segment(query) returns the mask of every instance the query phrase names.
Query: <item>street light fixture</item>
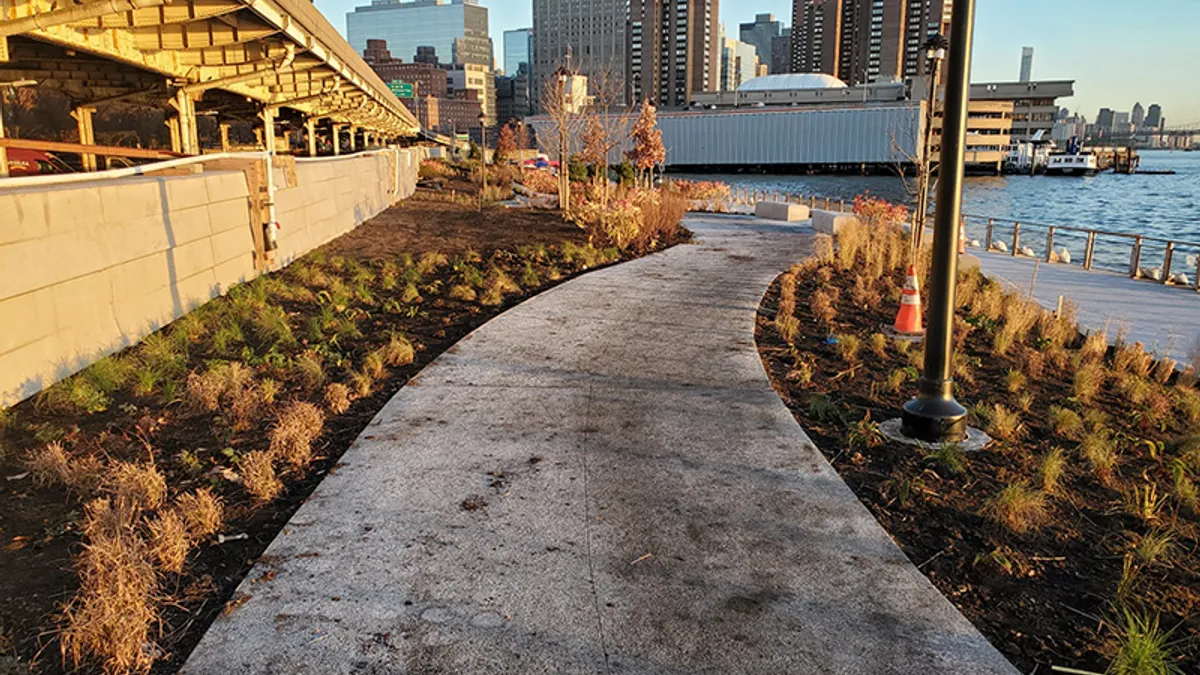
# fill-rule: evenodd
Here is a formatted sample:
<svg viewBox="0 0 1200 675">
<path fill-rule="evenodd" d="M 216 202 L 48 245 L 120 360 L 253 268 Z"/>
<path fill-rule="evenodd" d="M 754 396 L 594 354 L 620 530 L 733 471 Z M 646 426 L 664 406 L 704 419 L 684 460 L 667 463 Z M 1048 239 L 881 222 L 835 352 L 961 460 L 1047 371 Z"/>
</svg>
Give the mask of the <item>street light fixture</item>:
<svg viewBox="0 0 1200 675">
<path fill-rule="evenodd" d="M 914 257 L 923 244 L 928 214 L 930 185 L 932 181 L 933 164 L 932 157 L 932 140 L 937 102 L 937 89 L 941 62 L 945 57 L 948 43 L 945 37 L 939 34 L 930 38 L 925 44 L 926 53 L 925 72 L 928 83 L 928 93 L 926 101 L 926 116 L 918 178 L 918 191 L 913 232 L 913 251 Z"/>
<path fill-rule="evenodd" d="M 952 335 L 958 262 L 956 240 L 961 212 L 969 91 L 969 80 L 975 0 L 953 0 L 950 44 L 940 160 L 940 177 L 937 194 L 924 370 L 917 397 L 905 404 L 901 424 L 901 433 L 908 438 L 931 443 L 960 442 L 967 437 L 967 410 L 955 400 L 951 368 L 953 350 Z"/>
<path fill-rule="evenodd" d="M 15 80 L 17 81 L 0 82 L 0 139 L 5 138 L 4 114 L 4 96 L 10 91 L 14 90 L 19 87 L 35 86 L 39 83 L 35 80 Z M 9 178 L 7 152 L 6 148 L 0 145 L 0 178 Z"/>
</svg>

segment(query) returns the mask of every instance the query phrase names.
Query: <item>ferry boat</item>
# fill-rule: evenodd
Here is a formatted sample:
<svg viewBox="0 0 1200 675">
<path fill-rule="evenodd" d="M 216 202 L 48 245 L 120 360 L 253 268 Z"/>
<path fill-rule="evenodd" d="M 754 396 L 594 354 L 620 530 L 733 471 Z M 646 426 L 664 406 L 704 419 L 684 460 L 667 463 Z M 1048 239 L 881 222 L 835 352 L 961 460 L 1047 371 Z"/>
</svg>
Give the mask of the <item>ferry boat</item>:
<svg viewBox="0 0 1200 675">
<path fill-rule="evenodd" d="M 1091 176 L 1097 174 L 1100 170 L 1099 158 L 1093 153 L 1083 150 L 1077 138 L 1072 138 L 1068 144 L 1066 152 L 1050 154 L 1045 170 L 1045 175 L 1074 176 Z"/>
<path fill-rule="evenodd" d="M 1068 154 L 1064 153 L 1051 155 L 1045 170 L 1045 174 L 1051 176 L 1057 175 L 1062 176 L 1091 176 L 1099 173 L 1099 162 L 1095 154 L 1085 152 L 1077 154 Z"/>
</svg>

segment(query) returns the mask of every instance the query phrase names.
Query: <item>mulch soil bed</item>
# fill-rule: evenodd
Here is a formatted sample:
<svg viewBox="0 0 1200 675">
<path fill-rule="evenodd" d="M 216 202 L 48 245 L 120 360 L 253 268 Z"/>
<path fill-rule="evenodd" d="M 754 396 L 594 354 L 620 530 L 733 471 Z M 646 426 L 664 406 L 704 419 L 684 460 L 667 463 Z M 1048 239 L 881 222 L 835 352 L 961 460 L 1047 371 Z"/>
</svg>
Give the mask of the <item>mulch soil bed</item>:
<svg viewBox="0 0 1200 675">
<path fill-rule="evenodd" d="M 283 471 L 284 493 L 266 505 L 256 505 L 229 475 L 247 451 L 266 448 L 272 410 L 248 430 L 234 432 L 220 414 L 195 414 L 180 404 L 178 394 L 133 395 L 127 387 L 114 392 L 104 409 L 93 413 L 55 408 L 38 396 L 7 411 L 0 427 L 0 674 L 78 672 L 62 661 L 55 631 L 60 611 L 80 586 L 71 560 L 83 547 L 80 530 L 87 494 L 72 493 L 62 486 L 39 486 L 28 472 L 27 453 L 57 439 L 73 452 L 122 461 L 152 461 L 166 477 L 171 494 L 201 487 L 212 488 L 225 502 L 224 536 L 247 535 L 218 543 L 214 537 L 198 546 L 181 575 L 169 575 L 161 590 L 171 599 L 162 605 L 161 634 L 153 633 L 160 653 L 153 672 L 168 673 L 178 669 L 261 553 L 382 406 L 423 367 L 479 325 L 525 298 L 592 268 L 616 261 L 621 254 L 588 248 L 584 233 L 554 213 L 492 207 L 482 212 L 454 203 L 422 201 L 418 195 L 269 277 L 296 288 L 307 285 L 298 275 L 303 267 L 353 282 L 352 273 L 365 270 L 375 297 L 336 308 L 340 321 L 353 321 L 358 328 L 322 345 L 310 343 L 303 327 L 328 306 L 319 287 L 307 286 L 317 300 L 276 299 L 300 343 L 284 356 L 274 355 L 246 331 L 245 345 L 219 355 L 208 343 L 194 340 L 185 350 L 186 363 L 175 380 L 180 391 L 187 371 L 200 371 L 217 359 L 249 362 L 260 376 L 269 376 L 283 383 L 276 401 L 308 400 L 322 407 L 321 391 L 301 388 L 290 375 L 288 361 L 302 350 L 324 350 L 331 383 L 339 381 L 398 330 L 416 347 L 415 360 L 376 378 L 369 394 L 356 398 L 342 415 L 327 412 L 323 432 L 313 444 L 314 460 L 304 469 Z M 459 263 L 473 264 L 484 275 L 499 268 L 522 287 L 505 291 L 502 302 L 492 305 L 449 297 L 451 285 L 468 283 Z M 445 254 L 451 260 L 420 279 L 422 299 L 396 303 L 404 283 L 388 291 L 379 288 L 386 262 L 405 270 L 425 252 Z M 136 346 L 122 356 L 136 361 Z M 100 671 L 91 664 L 83 672 Z"/>
<path fill-rule="evenodd" d="M 1021 672 L 1049 672 L 1052 665 L 1105 673 L 1114 655 L 1114 628 L 1125 606 L 1160 617 L 1163 630 L 1175 629 L 1170 638 L 1180 672 L 1200 674 L 1200 598 L 1197 513 L 1173 494 L 1173 475 L 1200 473 L 1194 439 L 1191 456 L 1179 457 L 1200 430 L 1180 412 L 1147 404 L 1135 406 L 1116 390 L 1114 373 L 1092 405 L 1080 404 L 1072 385 L 1076 361 L 1056 364 L 1051 360 L 1010 393 L 1010 371 L 1025 371 L 1043 360 L 1040 340 L 1030 330 L 1005 357 L 992 353 L 997 321 L 971 317 L 972 328 L 960 348 L 957 398 L 971 407 L 973 426 L 985 425 L 996 403 L 1019 413 L 1023 429 L 1015 437 L 966 456 L 961 470 L 913 447 L 888 441 L 877 434 L 876 423 L 898 416 L 903 404 L 914 395 L 921 358 L 904 352 L 889 338 L 883 355 L 872 353 L 866 341 L 894 321 L 904 273 L 884 274 L 881 302 L 855 304 L 854 273 L 835 269 L 820 275 L 813 264 L 795 268 L 798 331 L 790 344 L 783 339 L 774 318 L 780 299 L 779 281 L 766 293 L 756 332 L 761 355 L 777 391 L 829 461 L 909 557 L 935 585 Z M 1024 480 L 1040 491 L 1039 462 L 1054 449 L 1063 449 L 1067 467 L 1055 490 L 1044 495 L 1047 514 L 1037 526 L 1024 533 L 1010 531 L 989 515 L 992 501 L 1004 487 Z M 1051 406 L 1102 411 L 1119 458 L 1113 479 L 1101 480 L 1080 451 L 1079 435 L 1057 433 L 1048 413 Z M 1162 508 L 1150 523 L 1125 511 L 1132 490 L 1153 486 Z M 1170 554 L 1146 564 L 1131 553 L 1148 534 L 1167 532 L 1171 539 Z M 841 291 L 832 330 L 814 315 L 810 300 L 819 289 Z M 863 344 L 855 364 L 848 363 L 830 339 L 830 334 L 859 336 Z M 1153 391 L 1174 402 L 1174 387 L 1153 383 Z M 1072 354 L 1084 341 L 1077 335 L 1064 346 Z M 894 390 L 888 385 L 889 376 L 904 382 Z M 1119 591 L 1128 564 L 1133 572 Z"/>
</svg>

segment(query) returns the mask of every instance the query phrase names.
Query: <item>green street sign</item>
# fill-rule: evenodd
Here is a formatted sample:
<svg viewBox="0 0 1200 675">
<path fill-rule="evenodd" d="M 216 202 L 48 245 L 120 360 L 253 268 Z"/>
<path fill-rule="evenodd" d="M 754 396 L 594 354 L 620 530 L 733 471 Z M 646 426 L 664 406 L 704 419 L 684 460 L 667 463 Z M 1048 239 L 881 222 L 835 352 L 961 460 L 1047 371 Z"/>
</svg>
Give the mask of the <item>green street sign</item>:
<svg viewBox="0 0 1200 675">
<path fill-rule="evenodd" d="M 414 88 L 413 84 L 403 82 L 398 80 L 394 80 L 388 84 L 390 91 L 396 96 L 400 98 L 412 98 L 414 95 Z"/>
</svg>

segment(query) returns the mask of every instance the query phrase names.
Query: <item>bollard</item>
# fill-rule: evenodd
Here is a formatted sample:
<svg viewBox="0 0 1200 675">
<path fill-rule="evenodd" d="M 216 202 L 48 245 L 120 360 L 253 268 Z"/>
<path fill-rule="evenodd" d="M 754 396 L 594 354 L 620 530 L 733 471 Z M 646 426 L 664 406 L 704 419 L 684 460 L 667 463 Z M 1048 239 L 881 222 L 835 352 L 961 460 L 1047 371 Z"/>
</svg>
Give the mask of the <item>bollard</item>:
<svg viewBox="0 0 1200 675">
<path fill-rule="evenodd" d="M 988 220 L 986 232 L 985 250 L 989 251 L 993 250 L 994 225 L 995 225 L 994 219 L 990 218 Z"/>
<path fill-rule="evenodd" d="M 1140 263 L 1142 244 L 1142 236 L 1137 236 L 1134 245 L 1131 255 L 1130 274 L 1131 278 L 1136 279 L 1140 278 L 1141 274 L 1140 267 Z"/>
<path fill-rule="evenodd" d="M 816 196 L 814 195 L 810 195 L 809 202 L 810 210 L 815 210 L 816 208 Z"/>
<path fill-rule="evenodd" d="M 1094 254 L 1096 238 L 1096 231 L 1088 231 L 1088 240 L 1085 254 L 1084 265 L 1085 270 L 1090 271 L 1092 268 L 1094 260 Z"/>
<path fill-rule="evenodd" d="M 1049 263 L 1053 262 L 1054 253 L 1054 249 L 1055 227 L 1051 226 L 1048 230 L 1046 246 L 1046 262 Z"/>
<path fill-rule="evenodd" d="M 1171 271 L 1173 259 L 1174 247 L 1175 245 L 1173 241 L 1167 243 L 1164 255 L 1162 282 L 1165 285 L 1170 284 L 1172 278 Z"/>
<path fill-rule="evenodd" d="M 828 211 L 832 210 L 831 207 L 831 200 L 828 196 L 825 199 L 825 210 Z"/>
<path fill-rule="evenodd" d="M 839 203 L 839 209 L 842 213 L 846 211 L 845 205 L 845 201 L 843 198 Z"/>
<path fill-rule="evenodd" d="M 1011 255 L 1014 257 L 1018 256 L 1020 240 L 1020 223 L 1015 221 L 1013 228 L 1013 242 Z"/>
</svg>

